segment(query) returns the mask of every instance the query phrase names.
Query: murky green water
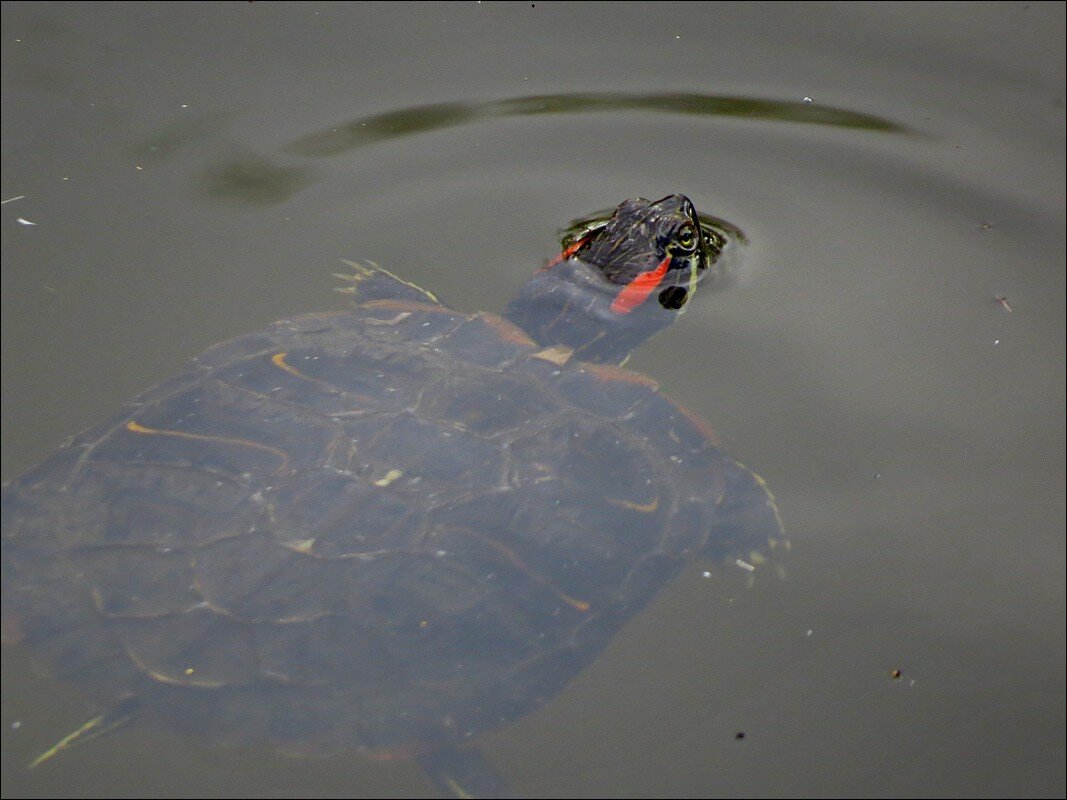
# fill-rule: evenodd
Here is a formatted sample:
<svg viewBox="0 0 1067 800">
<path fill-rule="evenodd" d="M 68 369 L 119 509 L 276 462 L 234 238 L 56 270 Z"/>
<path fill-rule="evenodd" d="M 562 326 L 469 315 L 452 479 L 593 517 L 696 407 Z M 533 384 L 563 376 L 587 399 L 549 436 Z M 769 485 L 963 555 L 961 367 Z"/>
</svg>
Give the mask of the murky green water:
<svg viewBox="0 0 1067 800">
<path fill-rule="evenodd" d="M 377 260 L 463 309 L 501 309 L 523 278 L 552 252 L 558 227 L 629 196 L 682 192 L 748 234 L 725 289 L 701 295 L 681 323 L 644 347 L 631 361 L 712 422 L 735 455 L 758 469 L 775 491 L 793 543 L 784 580 L 698 564 L 630 625 L 602 657 L 548 708 L 486 738 L 483 747 L 523 795 L 1062 795 L 1064 787 L 1064 5 L 585 5 L 540 3 L 358 6 L 265 4 L 3 5 L 3 199 L 3 204 L 2 473 L 11 479 L 208 345 L 292 313 L 341 307 L 331 276 L 342 257 Z M 264 752 L 218 752 L 147 726 L 131 726 L 27 774 L 22 765 L 86 718 L 89 707 L 72 691 L 35 672 L 25 652 L 4 649 L 2 726 L 4 796 L 405 796 L 427 790 L 416 767 L 343 758 L 297 762 Z"/>
</svg>

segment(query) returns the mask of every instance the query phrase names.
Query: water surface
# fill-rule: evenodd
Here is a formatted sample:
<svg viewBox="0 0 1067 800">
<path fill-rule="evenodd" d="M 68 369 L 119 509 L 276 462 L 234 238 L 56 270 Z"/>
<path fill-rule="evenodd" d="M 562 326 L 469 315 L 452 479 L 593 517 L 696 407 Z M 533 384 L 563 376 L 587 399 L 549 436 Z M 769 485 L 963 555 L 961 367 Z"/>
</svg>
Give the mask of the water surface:
<svg viewBox="0 0 1067 800">
<path fill-rule="evenodd" d="M 699 563 L 662 594 L 565 693 L 542 711 L 485 738 L 484 749 L 522 794 L 560 796 L 728 795 L 1059 795 L 1064 791 L 1064 8 L 1062 4 L 895 5 L 537 4 L 3 4 L 3 199 L 3 204 L 2 473 L 11 479 L 210 344 L 291 314 L 341 307 L 332 274 L 342 258 L 374 259 L 464 310 L 498 309 L 554 249 L 556 231 L 572 218 L 631 197 L 686 192 L 702 210 L 738 225 L 748 237 L 725 290 L 701 294 L 681 323 L 642 348 L 630 362 L 713 423 L 730 449 L 774 488 L 793 544 L 785 580 Z M 189 739 L 137 725 L 88 744 L 29 774 L 21 766 L 85 719 L 90 707 L 73 691 L 35 672 L 25 652 L 4 650 L 2 762 L 4 796 L 406 796 L 426 791 L 416 767 L 346 758 L 296 762 L 263 752 L 214 752 Z"/>
</svg>

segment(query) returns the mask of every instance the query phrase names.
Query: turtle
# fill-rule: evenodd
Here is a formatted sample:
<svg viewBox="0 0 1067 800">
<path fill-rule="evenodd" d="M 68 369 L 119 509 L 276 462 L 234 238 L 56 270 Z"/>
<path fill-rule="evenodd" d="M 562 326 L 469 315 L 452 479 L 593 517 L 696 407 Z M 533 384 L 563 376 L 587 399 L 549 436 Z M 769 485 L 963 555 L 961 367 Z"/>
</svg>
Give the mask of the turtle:
<svg viewBox="0 0 1067 800">
<path fill-rule="evenodd" d="M 3 610 L 5 638 L 28 645 L 59 677 L 85 690 L 101 713 L 36 761 L 138 715 L 222 745 L 263 747 L 296 756 L 360 753 L 372 758 L 417 758 L 437 791 L 448 796 L 505 795 L 508 783 L 472 743 L 479 734 L 539 709 L 559 693 L 686 564 L 697 558 L 736 560 L 747 567 L 784 540 L 777 505 L 763 480 L 727 453 L 708 424 L 663 394 L 655 380 L 620 366 L 637 345 L 678 318 L 725 243 L 683 194 L 629 199 L 607 216 L 573 227 L 558 257 L 528 278 L 502 314 L 457 312 L 428 291 L 374 264 L 349 263 L 350 308 L 289 318 L 206 350 L 182 373 L 144 392 L 111 419 L 77 436 L 44 462 L 2 487 Z"/>
</svg>

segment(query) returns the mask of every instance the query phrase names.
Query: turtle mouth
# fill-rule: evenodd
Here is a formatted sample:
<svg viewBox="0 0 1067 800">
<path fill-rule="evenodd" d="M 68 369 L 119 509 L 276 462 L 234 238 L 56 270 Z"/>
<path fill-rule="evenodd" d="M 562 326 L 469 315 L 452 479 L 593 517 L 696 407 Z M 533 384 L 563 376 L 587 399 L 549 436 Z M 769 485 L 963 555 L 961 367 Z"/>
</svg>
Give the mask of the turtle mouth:
<svg viewBox="0 0 1067 800">
<path fill-rule="evenodd" d="M 690 290 L 685 287 L 679 286 L 671 286 L 662 290 L 657 297 L 660 306 L 665 309 L 671 311 L 681 311 L 685 306 L 688 301 L 690 294 Z"/>
</svg>

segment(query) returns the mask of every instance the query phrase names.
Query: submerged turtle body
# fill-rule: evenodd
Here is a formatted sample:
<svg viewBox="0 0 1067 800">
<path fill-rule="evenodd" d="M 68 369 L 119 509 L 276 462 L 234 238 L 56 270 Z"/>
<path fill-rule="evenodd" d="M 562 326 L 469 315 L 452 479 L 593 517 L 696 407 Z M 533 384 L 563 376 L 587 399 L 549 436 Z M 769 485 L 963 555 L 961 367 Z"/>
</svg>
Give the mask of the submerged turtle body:
<svg viewBox="0 0 1067 800">
<path fill-rule="evenodd" d="M 140 708 L 180 728 L 229 744 L 263 744 L 295 754 L 326 754 L 356 749 L 380 756 L 452 753 L 476 734 L 535 710 L 560 691 L 691 557 L 746 557 L 780 533 L 774 504 L 760 482 L 721 450 L 709 427 L 664 396 L 652 380 L 616 366 L 581 360 L 582 349 L 617 360 L 618 349 L 554 335 L 576 327 L 561 317 L 525 329 L 493 314 L 462 314 L 381 269 L 356 267 L 352 309 L 289 319 L 207 350 L 187 371 L 138 397 L 119 416 L 79 436 L 51 459 L 3 488 L 4 616 L 59 675 L 85 688 L 104 705 L 135 697 Z M 518 321 L 556 288 L 546 289 L 543 275 L 585 267 L 573 258 L 535 278 L 508 311 Z M 672 283 L 693 288 L 697 265 Z M 612 286 L 633 286 L 647 268 Z"/>
</svg>

